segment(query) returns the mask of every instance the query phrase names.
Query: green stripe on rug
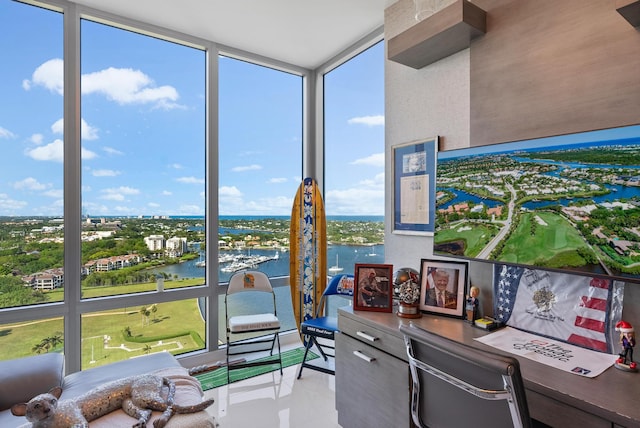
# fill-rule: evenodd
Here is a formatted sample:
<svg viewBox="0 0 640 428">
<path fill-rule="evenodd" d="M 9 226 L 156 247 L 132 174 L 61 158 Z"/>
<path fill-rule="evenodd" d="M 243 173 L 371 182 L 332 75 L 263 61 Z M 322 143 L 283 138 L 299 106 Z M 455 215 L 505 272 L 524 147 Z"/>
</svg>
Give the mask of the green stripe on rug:
<svg viewBox="0 0 640 428">
<path fill-rule="evenodd" d="M 208 390 L 222 386 L 227 384 L 227 367 L 222 367 L 212 371 L 193 375 L 199 380 L 203 390 Z M 231 371 L 231 383 L 246 379 L 274 371 L 279 369 L 279 364 L 275 363 L 276 364 L 244 368 Z M 301 347 L 282 352 L 281 355 L 283 368 L 302 363 L 305 349 Z M 318 357 L 318 355 L 310 351 L 307 357 L 307 362 Z M 271 357 L 267 357 L 255 360 L 259 361 L 267 359 Z"/>
</svg>

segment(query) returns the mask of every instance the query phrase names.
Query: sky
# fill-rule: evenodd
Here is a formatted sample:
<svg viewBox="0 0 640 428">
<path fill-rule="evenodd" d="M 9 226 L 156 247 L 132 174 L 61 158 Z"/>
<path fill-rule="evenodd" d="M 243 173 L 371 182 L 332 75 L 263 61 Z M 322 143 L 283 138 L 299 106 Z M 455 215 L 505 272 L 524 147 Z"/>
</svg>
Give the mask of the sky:
<svg viewBox="0 0 640 428">
<path fill-rule="evenodd" d="M 640 125 L 630 126 L 578 133 L 505 143 L 439 152 L 438 159 L 446 159 L 476 155 L 481 154 L 485 155 L 487 154 L 516 151 L 518 150 L 550 148 L 561 145 L 565 149 L 571 149 L 571 146 L 578 144 L 591 143 L 597 144 L 599 142 L 640 137 Z"/>
<path fill-rule="evenodd" d="M 205 52 L 85 20 L 81 23 L 81 49 L 82 197 L 83 213 L 92 216 L 204 215 L 206 198 L 205 97 Z M 6 0 L 0 0 L 0 49 L 4 57 L 0 69 L 0 215 L 59 216 L 63 214 L 63 87 L 62 14 Z M 290 215 L 293 198 L 302 177 L 302 77 L 221 56 L 219 63 L 219 163 L 210 170 L 219 177 L 219 213 L 223 215 Z M 384 215 L 384 55 L 382 42 L 326 75 L 326 176 L 325 204 L 328 215 Z"/>
</svg>

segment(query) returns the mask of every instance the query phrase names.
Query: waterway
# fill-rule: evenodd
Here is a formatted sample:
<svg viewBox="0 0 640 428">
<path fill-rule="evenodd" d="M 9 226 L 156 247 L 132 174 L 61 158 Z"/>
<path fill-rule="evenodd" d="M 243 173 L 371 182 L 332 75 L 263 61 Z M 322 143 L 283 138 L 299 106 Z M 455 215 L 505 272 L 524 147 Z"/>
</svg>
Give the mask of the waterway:
<svg viewBox="0 0 640 428">
<path fill-rule="evenodd" d="M 384 245 L 362 246 L 330 245 L 327 252 L 328 267 L 335 266 L 337 257 L 338 265 L 344 269 L 337 273 L 353 274 L 355 263 L 384 263 Z M 290 255 L 289 251 L 281 251 L 273 249 L 252 249 L 240 251 L 220 251 L 220 258 L 226 255 L 237 256 L 241 255 L 250 256 L 265 256 L 271 258 L 276 258 L 257 265 L 254 269 L 264 272 L 268 277 L 288 276 Z M 191 278 L 204 277 L 206 268 L 197 266 L 199 260 L 197 259 L 188 262 L 155 268 L 151 271 L 157 273 L 162 272 L 166 274 L 180 278 Z M 227 282 L 234 273 L 220 270 L 229 264 L 225 263 L 218 266 L 219 282 Z"/>
</svg>

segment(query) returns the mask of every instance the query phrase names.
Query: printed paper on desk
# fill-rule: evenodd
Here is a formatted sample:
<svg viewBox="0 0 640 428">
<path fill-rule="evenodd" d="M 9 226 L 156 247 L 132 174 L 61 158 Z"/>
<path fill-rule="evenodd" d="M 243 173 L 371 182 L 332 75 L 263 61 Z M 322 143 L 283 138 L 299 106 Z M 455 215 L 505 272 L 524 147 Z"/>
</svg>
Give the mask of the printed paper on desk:
<svg viewBox="0 0 640 428">
<path fill-rule="evenodd" d="M 494 314 L 497 319 L 507 325 L 536 334 L 602 352 L 613 353 L 618 343 L 610 338 L 618 336 L 613 329 L 621 314 L 623 284 L 609 279 L 560 273 L 507 265 L 495 265 L 494 276 Z"/>
<path fill-rule="evenodd" d="M 475 339 L 481 342 L 507 352 L 523 357 L 575 374 L 591 378 L 599 375 L 614 363 L 618 356 L 590 350 L 528 333 L 514 328 L 507 327 L 488 335 Z"/>
</svg>

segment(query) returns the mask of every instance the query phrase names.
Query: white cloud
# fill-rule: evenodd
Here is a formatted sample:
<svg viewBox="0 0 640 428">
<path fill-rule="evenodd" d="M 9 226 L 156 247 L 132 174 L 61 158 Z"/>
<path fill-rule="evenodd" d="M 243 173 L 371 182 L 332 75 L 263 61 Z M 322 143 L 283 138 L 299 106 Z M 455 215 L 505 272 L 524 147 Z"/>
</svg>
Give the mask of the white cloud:
<svg viewBox="0 0 640 428">
<path fill-rule="evenodd" d="M 97 129 L 91 126 L 83 119 L 81 119 L 81 138 L 84 140 L 94 140 L 98 139 L 98 134 Z M 54 134 L 64 135 L 64 119 L 58 119 L 51 127 L 51 129 Z"/>
<path fill-rule="evenodd" d="M 117 188 L 110 188 L 102 190 L 103 196 L 100 198 L 102 199 L 119 201 L 123 201 L 128 196 L 137 195 L 141 192 L 137 189 L 126 186 L 122 186 Z"/>
<path fill-rule="evenodd" d="M 58 58 L 49 60 L 42 64 L 33 72 L 31 81 L 27 80 L 23 80 L 23 88 L 26 90 L 30 90 L 33 85 L 43 86 L 44 87 L 52 92 L 58 93 L 59 95 L 63 95 L 63 60 Z"/>
<path fill-rule="evenodd" d="M 53 142 L 44 146 L 34 148 L 26 151 L 27 156 L 28 156 L 35 160 L 42 161 L 46 161 L 63 162 L 63 141 L 58 139 Z"/>
<path fill-rule="evenodd" d="M 223 186 L 219 188 L 219 196 L 222 197 L 241 197 L 242 193 L 237 187 L 233 186 Z"/>
<path fill-rule="evenodd" d="M 328 191 L 325 196 L 325 206 L 330 207 L 333 215 L 384 215 L 384 189 L 381 185 L 379 189 L 371 188 L 364 188 L 358 187 L 347 189 Z"/>
<path fill-rule="evenodd" d="M 96 72 L 81 75 L 81 89 L 83 94 L 92 94 L 96 93 L 104 95 L 108 99 L 121 105 L 132 104 L 152 104 L 156 107 L 165 109 L 184 108 L 175 102 L 180 98 L 177 90 L 170 85 L 156 86 L 151 78 L 141 71 L 128 68 L 118 68 L 110 67 Z M 56 58 L 45 62 L 33 71 L 32 80 L 23 80 L 23 88 L 28 91 L 35 85 L 44 87 L 61 95 L 63 94 L 63 60 Z"/>
<path fill-rule="evenodd" d="M 379 167 L 384 168 L 385 164 L 385 157 L 384 153 L 377 153 L 366 157 L 357 159 L 351 162 L 352 165 L 363 165 Z"/>
<path fill-rule="evenodd" d="M 150 202 L 146 205 L 149 207 L 153 209 L 156 209 L 161 207 L 163 205 L 156 203 Z"/>
<path fill-rule="evenodd" d="M 173 195 L 173 192 L 165 190 L 161 192 L 161 195 L 165 196 L 169 196 Z"/>
<path fill-rule="evenodd" d="M 282 177 L 275 177 L 268 180 L 268 183 L 276 184 L 283 183 L 287 182 L 287 179 Z"/>
<path fill-rule="evenodd" d="M 124 153 L 116 149 L 106 146 L 101 149 L 110 155 L 123 155 Z"/>
<path fill-rule="evenodd" d="M 177 163 L 172 163 L 174 164 L 170 164 L 169 167 L 175 169 L 182 169 L 183 167 L 182 165 Z"/>
<path fill-rule="evenodd" d="M 17 212 L 21 211 L 25 207 L 28 205 L 26 201 L 20 201 L 12 199 L 6 194 L 0 194 L 0 214 L 5 215 L 13 215 Z"/>
<path fill-rule="evenodd" d="M 140 70 L 135 70 L 128 68 L 119 68 L 109 67 L 107 69 L 82 75 L 81 85 L 83 94 L 92 94 L 96 93 L 105 95 L 107 99 L 114 101 L 120 105 L 133 104 L 143 104 L 152 103 L 163 108 L 173 108 L 178 107 L 175 103 L 179 97 L 178 93 L 176 89 L 168 85 L 155 87 L 152 79 Z"/>
<path fill-rule="evenodd" d="M 234 172 L 241 172 L 250 171 L 261 170 L 262 166 L 256 164 L 252 164 L 252 165 L 234 167 L 232 170 Z"/>
<path fill-rule="evenodd" d="M 48 186 L 39 182 L 39 181 L 32 177 L 29 177 L 14 183 L 13 187 L 18 190 L 29 190 L 40 191 L 46 189 Z"/>
<path fill-rule="evenodd" d="M 179 182 L 187 184 L 204 184 L 206 180 L 191 176 L 189 177 L 180 177 L 175 180 Z"/>
<path fill-rule="evenodd" d="M 385 117 L 382 115 L 377 115 L 373 116 L 368 116 L 358 117 L 352 118 L 348 120 L 348 124 L 362 124 L 368 126 L 384 126 L 385 122 Z"/>
<path fill-rule="evenodd" d="M 56 139 L 55 141 L 47 145 L 26 150 L 25 154 L 35 160 L 40 161 L 44 161 L 63 162 L 63 140 Z M 82 159 L 86 160 L 95 158 L 97 154 L 82 147 L 81 154 Z"/>
<path fill-rule="evenodd" d="M 203 214 L 204 210 L 202 206 L 194 205 L 182 205 L 178 207 L 178 214 L 185 215 L 198 215 Z"/>
<path fill-rule="evenodd" d="M 112 177 L 120 175 L 122 173 L 119 171 L 107 169 L 97 169 L 92 171 L 92 175 L 96 177 Z"/>
<path fill-rule="evenodd" d="M 44 136 L 41 134 L 36 133 L 31 136 L 30 139 L 31 142 L 37 145 L 41 145 L 42 144 L 44 140 Z"/>
<path fill-rule="evenodd" d="M 10 131 L 2 127 L 0 127 L 0 138 L 11 139 L 11 138 L 15 138 L 15 134 L 14 134 Z"/>
<path fill-rule="evenodd" d="M 64 194 L 64 191 L 61 189 L 52 189 L 42 193 L 43 197 L 44 196 L 55 198 L 63 198 Z"/>
</svg>

